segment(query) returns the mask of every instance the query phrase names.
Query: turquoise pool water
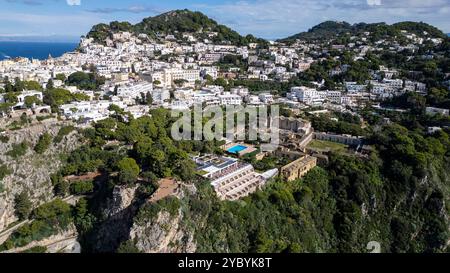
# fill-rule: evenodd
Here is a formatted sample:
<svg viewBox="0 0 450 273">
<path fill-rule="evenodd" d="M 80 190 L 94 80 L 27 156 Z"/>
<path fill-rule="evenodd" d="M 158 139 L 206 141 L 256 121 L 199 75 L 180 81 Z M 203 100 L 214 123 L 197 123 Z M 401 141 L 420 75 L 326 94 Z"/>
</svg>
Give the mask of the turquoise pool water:
<svg viewBox="0 0 450 273">
<path fill-rule="evenodd" d="M 236 145 L 232 147 L 227 150 L 230 153 L 237 154 L 242 151 L 248 148 L 248 147 L 241 145 Z"/>
</svg>

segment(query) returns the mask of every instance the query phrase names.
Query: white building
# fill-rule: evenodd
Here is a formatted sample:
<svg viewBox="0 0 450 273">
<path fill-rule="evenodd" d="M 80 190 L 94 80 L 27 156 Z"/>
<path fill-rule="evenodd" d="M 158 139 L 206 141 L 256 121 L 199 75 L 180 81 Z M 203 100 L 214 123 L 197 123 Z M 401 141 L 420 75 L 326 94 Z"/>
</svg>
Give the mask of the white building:
<svg viewBox="0 0 450 273">
<path fill-rule="evenodd" d="M 231 88 L 230 92 L 233 94 L 236 94 L 241 96 L 244 97 L 248 96 L 250 92 L 249 93 L 249 89 L 245 87 L 241 87 L 241 86 L 239 87 Z"/>
<path fill-rule="evenodd" d="M 300 87 L 293 87 L 291 88 L 291 92 L 287 94 L 288 99 L 301 102 L 308 105 L 317 105 L 323 103 L 323 99 L 321 99 L 319 94 L 317 90 L 315 89 L 310 88 L 302 86 Z"/>
<path fill-rule="evenodd" d="M 220 100 L 220 104 L 223 105 L 241 105 L 243 100 L 241 96 L 234 94 L 229 93 L 231 92 L 226 92 L 223 94 L 218 96 Z"/>
<path fill-rule="evenodd" d="M 122 97 L 128 97 L 137 98 L 141 96 L 141 94 L 146 94 L 149 92 L 151 93 L 153 89 L 153 84 L 148 82 L 140 82 L 138 83 L 129 83 L 125 85 L 119 86 L 117 90 L 117 96 Z"/>
<path fill-rule="evenodd" d="M 202 157 L 194 158 L 194 160 L 197 165 L 197 170 L 203 173 L 203 177 L 210 180 L 219 198 L 223 200 L 237 200 L 250 194 L 263 187 L 269 178 L 275 175 L 268 173 L 263 176 L 254 171 L 253 165 L 241 162 L 236 159 L 228 157 L 219 157 L 211 155 L 207 155 Z"/>
<path fill-rule="evenodd" d="M 170 100 L 170 91 L 166 89 L 154 89 L 151 93 L 152 98 L 154 102 L 155 103 L 160 104 L 167 100 Z"/>
<path fill-rule="evenodd" d="M 189 88 L 185 88 L 183 89 L 176 89 L 174 92 L 174 98 L 178 100 L 191 100 L 194 95 L 194 90 Z"/>
<path fill-rule="evenodd" d="M 96 122 L 97 121 L 108 118 L 110 113 L 108 109 L 112 104 L 114 104 L 125 110 L 126 105 L 119 101 L 110 101 L 103 100 L 90 102 L 85 101 L 81 102 L 73 102 L 69 104 L 61 105 L 59 108 L 61 113 L 65 116 L 70 119 L 77 120 L 87 120 Z"/>
<path fill-rule="evenodd" d="M 18 101 L 16 105 L 13 107 L 23 107 L 25 104 L 25 99 L 26 97 L 30 97 L 34 96 L 41 101 L 43 100 L 43 96 L 42 92 L 38 91 L 31 90 L 33 91 L 24 91 L 19 95 L 17 97 Z"/>
<path fill-rule="evenodd" d="M 449 116 L 449 109 L 438 108 L 432 107 L 426 107 L 426 113 L 432 115 L 440 114 L 444 116 Z"/>
<path fill-rule="evenodd" d="M 366 85 L 358 84 L 355 82 L 345 82 L 346 88 L 349 93 L 354 93 L 365 92 L 367 90 L 367 86 Z"/>
<path fill-rule="evenodd" d="M 341 99 L 342 93 L 341 91 L 327 91 L 327 100 L 331 102 L 336 104 L 340 104 L 341 103 Z"/>
<path fill-rule="evenodd" d="M 203 66 L 200 68 L 203 76 L 204 76 L 208 75 L 212 77 L 212 79 L 217 79 L 218 75 L 217 67 L 211 66 Z"/>
<path fill-rule="evenodd" d="M 259 93 L 259 97 L 258 95 L 260 101 L 265 104 L 272 104 L 274 102 L 274 98 L 272 94 L 268 93 L 261 93 L 260 95 Z"/>
<path fill-rule="evenodd" d="M 174 81 L 179 80 L 185 80 L 189 85 L 193 86 L 196 81 L 200 80 L 200 69 L 193 69 L 171 68 L 167 68 L 165 69 L 157 70 L 149 73 L 152 82 L 159 81 L 163 87 L 167 87 L 168 88 L 174 86 Z"/>
</svg>

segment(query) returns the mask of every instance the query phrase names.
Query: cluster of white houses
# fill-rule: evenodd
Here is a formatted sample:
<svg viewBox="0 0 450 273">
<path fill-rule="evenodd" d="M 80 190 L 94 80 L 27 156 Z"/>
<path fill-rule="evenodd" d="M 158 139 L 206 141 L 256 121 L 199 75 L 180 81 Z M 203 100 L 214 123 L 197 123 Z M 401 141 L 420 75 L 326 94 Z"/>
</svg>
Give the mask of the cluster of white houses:
<svg viewBox="0 0 450 273">
<path fill-rule="evenodd" d="M 254 105 L 271 104 L 275 101 L 273 95 L 267 92 L 256 95 L 251 95 L 247 88 L 237 87 L 239 88 L 233 88 L 229 91 L 224 91 L 224 88 L 220 86 L 206 86 L 199 90 L 195 90 L 191 88 L 177 89 L 174 92 L 174 100 L 172 100 L 171 108 L 177 109 L 190 107 L 196 104 L 215 105 L 219 105 L 223 106 L 230 105 L 240 105 L 244 103 Z"/>
<path fill-rule="evenodd" d="M 378 101 L 383 100 L 404 94 L 406 92 L 416 92 L 422 94 L 426 94 L 427 89 L 425 84 L 419 82 L 397 79 L 384 79 L 381 81 L 372 80 L 364 84 L 359 84 L 355 82 L 345 82 L 345 90 L 324 90 L 324 91 L 304 86 L 294 87 L 288 92 L 286 97 L 289 102 L 299 102 L 306 105 L 313 106 L 318 106 L 322 105 L 326 102 L 342 105 L 358 106 L 364 101 Z"/>
<path fill-rule="evenodd" d="M 152 107 L 162 107 L 170 109 L 187 109 L 195 105 L 269 105 L 275 103 L 284 103 L 294 107 L 331 105 L 332 109 L 363 105 L 361 102 L 382 100 L 410 92 L 427 93 L 426 85 L 420 82 L 398 79 L 398 72 L 381 66 L 378 71 L 371 71 L 371 78 L 364 83 L 345 82 L 339 90 L 323 90 L 325 81 L 311 83 L 314 88 L 303 86 L 292 87 L 288 92 L 285 98 L 275 98 L 269 90 L 252 94 L 246 87 L 234 87 L 227 91 L 221 86 L 207 84 L 220 77 L 227 81 L 232 79 L 287 82 L 293 77 L 306 70 L 328 52 L 329 47 L 300 40 L 291 45 L 272 43 L 266 48 L 256 50 L 257 44 L 250 44 L 246 46 L 217 45 L 206 39 L 200 39 L 189 33 L 182 33 L 183 41 L 177 41 L 173 34 L 159 35 L 159 41 L 152 40 L 144 34 L 136 35 L 126 32 L 114 33 L 104 44 L 95 43 L 93 39 L 82 38 L 78 52 L 67 53 L 60 57 L 41 61 L 22 58 L 0 61 L 0 79 L 4 78 L 36 81 L 44 88 L 50 79 L 54 86 L 66 89 L 73 93 L 83 93 L 90 99 L 86 101 L 75 101 L 59 106 L 60 115 L 86 125 L 109 117 L 112 113 L 111 106 L 115 105 L 138 118 L 147 114 Z M 194 158 L 198 173 L 210 181 L 220 199 L 235 200 L 244 197 L 263 187 L 273 176 L 280 175 L 289 180 L 299 179 L 317 165 L 317 157 L 299 153 L 296 149 L 292 162 L 281 168 L 258 173 L 252 165 L 231 157 L 208 155 Z M 291 147 L 304 148 L 312 139 L 332 141 L 355 146 L 362 145 L 361 138 L 314 132 L 310 122 L 298 119 L 280 117 L 280 132 L 284 141 L 281 153 L 288 153 Z M 393 51 L 414 50 L 426 40 L 408 32 L 402 32 L 409 41 L 408 45 L 399 45 L 389 41 L 381 40 L 372 45 L 367 45 L 369 34 L 365 33 L 358 37 L 351 37 L 349 43 L 344 45 L 330 45 L 331 49 L 339 51 L 348 50 L 355 53 L 355 60 L 363 59 L 368 52 L 382 50 L 387 46 Z M 79 90 L 74 86 L 68 86 L 56 75 L 61 74 L 67 77 L 73 73 L 93 69 L 107 81 L 99 90 Z M 13 108 L 24 108 L 28 97 L 35 97 L 37 101 L 43 102 L 43 92 L 30 90 L 17 94 L 17 101 Z M 249 65 L 241 67 L 230 64 L 220 68 L 218 63 L 229 55 L 241 58 Z M 350 65 L 342 64 L 330 70 L 330 77 L 339 76 L 350 69 Z M 449 115 L 449 110 L 429 107 L 425 110 L 429 114 Z M 6 101 L 6 93 L 0 93 L 0 104 Z M 210 39 L 218 33 L 208 33 Z M 436 44 L 442 41 L 429 39 Z M 153 99 L 149 106 L 148 95 Z"/>
<path fill-rule="evenodd" d="M 246 104 L 257 105 L 270 104 L 277 101 L 286 103 L 293 106 L 306 105 L 358 106 L 369 100 L 382 100 L 411 91 L 423 94 L 427 91 L 425 84 L 420 82 L 398 79 L 398 71 L 381 66 L 378 70 L 370 71 L 370 80 L 363 83 L 345 82 L 341 89 L 322 91 L 324 82 L 314 84 L 315 88 L 300 86 L 291 88 L 286 97 L 276 100 L 269 91 L 251 95 L 247 88 L 236 88 L 226 91 L 216 86 L 204 86 L 206 77 L 213 79 L 251 79 L 263 81 L 287 82 L 294 76 L 306 70 L 330 50 L 342 51 L 346 50 L 355 53 L 354 60 L 364 59 L 368 52 L 378 52 L 387 48 L 392 51 L 411 50 L 416 51 L 426 40 L 438 45 L 443 40 L 431 38 L 426 32 L 422 37 L 404 30 L 401 34 L 408 41 L 408 45 L 400 45 L 394 41 L 384 40 L 369 43 L 370 32 L 351 37 L 347 44 L 329 44 L 311 43 L 299 40 L 290 45 L 281 43 L 269 42 L 268 48 L 257 48 L 259 44 L 249 44 L 245 46 L 212 43 L 210 39 L 218 34 L 213 32 L 208 32 L 206 37 L 198 38 L 195 33 L 181 33 L 183 39 L 178 40 L 171 33 L 159 34 L 155 39 L 143 34 L 136 35 L 128 32 L 115 33 L 106 39 L 104 44 L 97 43 L 91 38 L 82 38 L 77 52 L 67 53 L 60 57 L 40 61 L 23 58 L 0 61 L 0 78 L 4 78 L 36 81 L 44 87 L 51 78 L 55 87 L 62 87 L 71 91 L 84 93 L 101 105 L 104 99 L 127 108 L 135 107 L 139 98 L 150 95 L 155 105 L 177 109 L 190 107 L 195 104 L 218 105 L 233 105 Z M 75 72 L 88 70 L 89 67 L 108 80 L 99 91 L 82 91 L 70 86 L 65 86 L 63 81 L 56 79 L 57 74 L 68 76 Z M 73 103 L 61 107 L 61 111 L 71 118 L 80 119 L 80 113 L 89 113 L 88 116 L 99 118 L 105 113 L 101 108 L 91 107 L 89 112 L 84 111 L 89 103 Z M 227 56 L 239 57 L 247 63 L 246 69 L 232 64 L 222 67 L 218 63 Z M 337 76 L 347 72 L 352 66 L 342 63 L 330 70 L 330 76 Z M 23 97 L 19 97 L 19 102 L 16 107 L 23 106 Z M 66 111 L 71 108 L 81 108 L 75 112 Z M 199 89 L 199 82 L 204 87 Z"/>
</svg>

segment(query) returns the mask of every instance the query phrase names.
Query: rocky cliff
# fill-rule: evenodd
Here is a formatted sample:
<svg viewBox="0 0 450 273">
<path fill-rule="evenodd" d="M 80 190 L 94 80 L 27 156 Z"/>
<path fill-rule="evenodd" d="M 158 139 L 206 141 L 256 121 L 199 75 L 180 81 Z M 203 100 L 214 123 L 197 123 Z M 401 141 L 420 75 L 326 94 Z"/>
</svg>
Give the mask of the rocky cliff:
<svg viewBox="0 0 450 273">
<path fill-rule="evenodd" d="M 55 172 L 60 168 L 62 163 L 61 156 L 75 149 L 80 145 L 79 136 L 76 130 L 64 137 L 60 143 L 52 143 L 48 149 L 42 154 L 38 154 L 33 151 L 34 145 L 38 142 L 39 138 L 43 133 L 47 132 L 53 137 L 57 135 L 61 127 L 69 125 L 72 123 L 50 119 L 29 127 L 14 131 L 8 131 L 3 134 L 9 138 L 6 142 L 0 142 L 0 163 L 5 164 L 10 172 L 1 182 L 3 186 L 3 191 L 0 195 L 0 231 L 4 230 L 6 227 L 18 220 L 14 214 L 14 196 L 26 190 L 29 195 L 34 207 L 49 201 L 54 197 L 53 190 L 50 180 L 50 175 Z M 14 144 L 22 143 L 24 140 L 30 145 L 25 155 L 15 159 L 7 155 L 7 152 L 11 150 Z"/>
<path fill-rule="evenodd" d="M 145 223 L 134 223 L 130 231 L 130 238 L 135 244 L 139 251 L 147 253 L 194 253 L 197 248 L 193 233 L 187 231 L 182 227 L 183 215 L 181 208 L 175 216 L 173 216 L 167 211 L 160 211 L 155 219 L 150 219 Z"/>
<path fill-rule="evenodd" d="M 156 202 L 151 201 L 153 198 L 143 197 L 138 194 L 138 190 L 139 186 L 116 186 L 112 190 L 110 195 L 101 206 L 100 213 L 102 219 L 103 219 L 91 236 L 86 240 L 88 245 L 89 251 L 96 252 L 116 252 L 121 245 L 126 242 L 131 242 L 140 252 L 151 253 L 190 253 L 195 252 L 197 248 L 193 233 L 186 228 L 187 216 L 179 203 L 186 201 L 186 195 L 195 193 L 195 186 L 180 185 L 173 195 L 168 196 Z M 176 208 L 168 204 L 176 204 Z"/>
<path fill-rule="evenodd" d="M 142 206 L 137 216 L 135 217 L 133 225 L 130 230 L 130 240 L 140 252 L 149 253 L 194 253 L 197 249 L 197 243 L 195 239 L 194 229 L 190 227 L 192 221 L 188 203 L 191 197 L 197 195 L 197 188 L 193 185 L 180 183 L 174 194 L 156 202 L 148 202 Z"/>
<path fill-rule="evenodd" d="M 129 238 L 129 232 L 132 225 L 133 219 L 139 207 L 139 200 L 136 199 L 136 194 L 137 186 L 115 186 L 112 191 L 112 194 L 101 207 L 101 219 L 103 219 L 92 236 L 89 240 L 92 245 L 88 246 L 94 252 L 115 252 L 115 251 L 121 243 Z"/>
</svg>

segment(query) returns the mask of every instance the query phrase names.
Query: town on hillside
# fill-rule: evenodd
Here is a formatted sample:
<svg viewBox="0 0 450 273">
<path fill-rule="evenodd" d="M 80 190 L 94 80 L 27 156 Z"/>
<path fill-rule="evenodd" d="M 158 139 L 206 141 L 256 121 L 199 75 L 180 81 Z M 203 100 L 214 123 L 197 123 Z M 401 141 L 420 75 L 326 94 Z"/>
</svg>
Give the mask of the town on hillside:
<svg viewBox="0 0 450 273">
<path fill-rule="evenodd" d="M 427 194 L 415 189 L 428 183 L 428 179 L 447 179 L 441 174 L 431 175 L 435 169 L 447 166 L 450 96 L 449 38 L 434 27 L 421 23 L 406 22 L 395 24 L 350 24 L 339 22 L 326 22 L 303 33 L 275 41 L 269 41 L 239 34 L 200 14 L 184 10 L 151 17 L 136 25 L 116 22 L 94 26 L 89 33 L 81 38 L 78 48 L 59 57 L 50 56 L 44 60 L 17 58 L 0 61 L 0 136 L 5 150 L 0 159 L 0 205 L 5 199 L 5 210 L 0 206 L 0 251 L 16 252 L 36 247 L 43 251 L 54 251 L 73 247 L 79 251 L 75 237 L 90 252 L 136 251 L 147 252 L 243 251 L 266 252 L 360 251 L 366 247 L 359 242 L 349 246 L 340 231 L 352 225 L 379 219 L 381 232 L 365 232 L 364 241 L 374 234 L 397 234 L 403 228 L 427 233 L 420 240 L 426 241 L 430 232 L 445 232 L 443 228 L 416 230 L 423 223 L 410 227 L 405 215 L 383 223 L 382 206 L 395 217 L 397 208 L 415 208 L 407 196 L 419 195 L 439 207 L 446 194 L 439 183 Z M 213 141 L 176 141 L 169 134 L 173 121 L 169 111 L 190 111 L 198 106 L 226 108 L 231 106 L 261 109 L 278 107 L 281 115 L 269 117 L 278 124 L 279 143 L 275 150 L 266 150 L 261 139 L 220 138 Z M 32 222 L 46 221 L 40 218 L 39 209 L 58 210 L 57 222 L 72 230 L 44 243 L 31 244 L 59 233 L 50 227 L 44 232 L 33 233 Z M 298 237 L 287 239 L 288 228 L 300 230 L 314 222 L 308 231 L 323 239 L 323 246 L 318 248 Z M 265 226 L 239 226 L 245 221 L 240 218 L 266 217 L 278 222 Z M 77 208 L 74 227 L 69 224 L 68 210 L 57 198 L 65 198 Z M 402 249 L 393 241 L 389 251 L 416 251 L 432 247 L 426 244 Z M 107 225 L 119 218 L 132 226 L 127 229 L 108 230 Z M 27 198 L 33 200 L 27 213 L 17 213 L 17 209 Z M 221 231 L 209 226 L 216 221 L 228 222 L 228 231 Z M 440 214 L 430 204 L 419 220 Z M 39 172 L 34 186 L 28 183 L 27 173 Z M 210 243 L 211 238 L 226 236 L 227 244 Z M 223 219 L 222 211 L 240 216 L 229 221 Z M 246 124 L 241 131 L 246 136 L 255 124 Z M 20 158 L 36 167 L 18 167 Z M 332 215 L 316 212 L 320 207 L 336 213 Z M 47 185 L 37 192 L 31 188 L 40 183 Z M 268 230 L 286 224 L 278 234 Z M 235 240 L 228 232 L 238 226 Z M 68 241 L 62 247 L 54 245 L 57 240 Z M 340 236 L 335 246 L 329 236 Z M 256 211 L 269 203 L 271 209 Z M 325 218 L 315 223 L 315 214 Z M 440 241 L 433 249 L 444 249 Z M 30 228 L 20 234 L 21 225 Z M 408 181 L 401 187 L 398 181 Z M 98 204 L 95 210 L 86 209 Z M 164 234 L 157 238 L 151 234 Z"/>
</svg>

